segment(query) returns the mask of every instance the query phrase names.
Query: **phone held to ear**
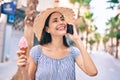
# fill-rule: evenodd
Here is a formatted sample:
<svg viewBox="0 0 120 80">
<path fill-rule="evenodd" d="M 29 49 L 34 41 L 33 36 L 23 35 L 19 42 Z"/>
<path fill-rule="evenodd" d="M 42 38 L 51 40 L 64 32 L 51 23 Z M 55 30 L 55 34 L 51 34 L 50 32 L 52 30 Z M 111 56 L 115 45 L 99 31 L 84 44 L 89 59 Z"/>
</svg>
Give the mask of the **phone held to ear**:
<svg viewBox="0 0 120 80">
<path fill-rule="evenodd" d="M 73 25 L 71 24 L 67 24 L 67 33 L 73 34 L 74 33 L 73 30 Z"/>
</svg>

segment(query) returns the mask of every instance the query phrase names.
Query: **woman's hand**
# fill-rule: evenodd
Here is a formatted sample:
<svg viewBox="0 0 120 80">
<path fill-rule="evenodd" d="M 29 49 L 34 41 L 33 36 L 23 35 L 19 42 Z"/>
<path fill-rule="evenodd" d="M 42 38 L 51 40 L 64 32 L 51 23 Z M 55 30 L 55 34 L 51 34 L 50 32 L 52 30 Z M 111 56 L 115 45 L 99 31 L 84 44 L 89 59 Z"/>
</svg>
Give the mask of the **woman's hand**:
<svg viewBox="0 0 120 80">
<path fill-rule="evenodd" d="M 73 24 L 73 34 L 67 33 L 68 34 L 66 35 L 72 39 L 72 41 L 76 42 L 76 40 L 80 40 L 77 32 L 76 27 L 73 23 L 72 26 Z"/>
<path fill-rule="evenodd" d="M 87 74 L 91 76 L 93 76 L 97 75 L 98 72 L 96 67 L 90 56 L 88 54 L 87 50 L 85 49 L 83 44 L 80 38 L 79 39 L 79 35 L 77 33 L 75 26 L 73 26 L 74 34 L 73 35 L 68 33 L 67 35 L 73 40 L 77 48 L 80 50 L 81 54 L 82 55 L 80 55 L 76 58 L 76 62 L 79 67 Z M 88 67 L 88 65 L 89 65 L 89 66 Z"/>
<path fill-rule="evenodd" d="M 27 56 L 23 54 L 25 54 L 25 51 L 21 50 L 20 50 L 18 51 L 17 52 L 18 57 L 16 63 L 17 61 L 17 66 L 23 71 L 29 70 L 28 69 L 28 63 Z"/>
</svg>

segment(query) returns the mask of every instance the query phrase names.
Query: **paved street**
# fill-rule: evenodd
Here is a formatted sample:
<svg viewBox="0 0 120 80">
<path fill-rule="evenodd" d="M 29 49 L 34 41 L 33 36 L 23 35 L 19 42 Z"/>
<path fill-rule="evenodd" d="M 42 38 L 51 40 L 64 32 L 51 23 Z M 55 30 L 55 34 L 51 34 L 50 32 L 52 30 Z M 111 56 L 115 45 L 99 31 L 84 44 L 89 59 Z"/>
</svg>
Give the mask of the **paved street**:
<svg viewBox="0 0 120 80">
<path fill-rule="evenodd" d="M 116 59 L 112 56 L 107 53 L 101 51 L 99 52 L 95 52 L 97 53 L 90 54 L 92 58 L 95 63 L 96 67 L 97 65 L 98 72 L 99 72 L 97 76 L 93 77 L 88 76 L 85 74 L 76 66 L 76 74 L 77 80 L 120 80 L 120 75 L 119 77 L 120 73 L 120 59 Z M 4 63 L 0 63 L 0 73 L 2 73 L 0 76 L 0 80 L 10 80 L 11 78 L 15 73 L 17 69 L 17 67 L 15 61 L 11 61 Z"/>
<path fill-rule="evenodd" d="M 91 56 L 93 60 L 94 61 L 96 66 L 97 66 L 98 71 L 98 75 L 94 77 L 87 76 L 87 75 L 83 73 L 80 69 L 77 69 L 76 74 L 77 72 L 77 80 L 120 80 L 120 75 L 119 77 L 120 71 L 120 59 L 116 59 L 112 56 L 107 53 L 101 52 L 95 54 L 91 54 Z"/>
<path fill-rule="evenodd" d="M 17 67 L 15 61 L 8 61 L 10 62 L 0 63 L 0 71 L 1 75 L 0 76 L 0 80 L 10 80 L 11 78 L 15 73 L 17 69 Z"/>
</svg>

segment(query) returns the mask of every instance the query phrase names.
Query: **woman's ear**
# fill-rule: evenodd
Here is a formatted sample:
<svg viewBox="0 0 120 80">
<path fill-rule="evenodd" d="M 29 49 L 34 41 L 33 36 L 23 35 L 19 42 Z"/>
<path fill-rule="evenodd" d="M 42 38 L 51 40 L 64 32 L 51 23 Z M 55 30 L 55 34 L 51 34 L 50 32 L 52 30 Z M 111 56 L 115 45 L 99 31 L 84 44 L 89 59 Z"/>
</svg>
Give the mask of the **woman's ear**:
<svg viewBox="0 0 120 80">
<path fill-rule="evenodd" d="M 49 33 L 49 27 L 46 27 L 46 32 Z"/>
</svg>

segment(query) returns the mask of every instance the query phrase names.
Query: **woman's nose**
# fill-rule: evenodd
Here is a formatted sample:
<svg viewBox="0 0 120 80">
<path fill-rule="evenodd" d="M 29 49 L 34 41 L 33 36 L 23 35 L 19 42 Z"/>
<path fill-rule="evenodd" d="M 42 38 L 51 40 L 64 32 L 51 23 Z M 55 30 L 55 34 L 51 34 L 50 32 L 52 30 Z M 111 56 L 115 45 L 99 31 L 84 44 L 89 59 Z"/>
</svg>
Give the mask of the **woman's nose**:
<svg viewBox="0 0 120 80">
<path fill-rule="evenodd" d="M 60 20 L 59 22 L 62 23 L 64 22 Z"/>
</svg>

